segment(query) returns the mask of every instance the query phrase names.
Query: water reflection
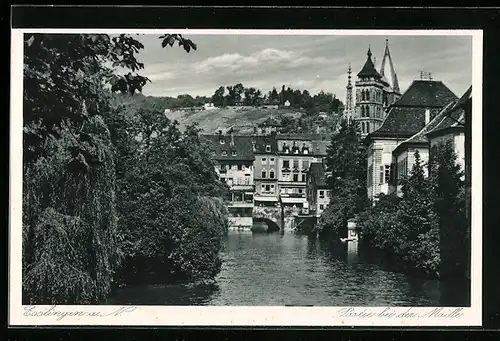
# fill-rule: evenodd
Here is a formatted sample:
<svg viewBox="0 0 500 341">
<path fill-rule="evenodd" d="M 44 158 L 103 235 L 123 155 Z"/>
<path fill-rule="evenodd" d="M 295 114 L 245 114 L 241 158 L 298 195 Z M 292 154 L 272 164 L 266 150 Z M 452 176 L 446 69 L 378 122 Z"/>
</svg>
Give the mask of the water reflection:
<svg viewBox="0 0 500 341">
<path fill-rule="evenodd" d="M 467 286 L 459 287 L 435 280 L 416 279 L 400 273 L 396 273 L 381 265 L 373 255 L 367 255 L 356 242 L 325 242 L 303 236 L 275 233 L 229 232 L 222 252 L 223 264 L 222 269 L 216 280 L 217 285 L 185 286 L 149 286 L 123 289 L 107 303 L 114 304 L 181 305 L 273 305 L 360 306 L 462 306 L 468 304 Z"/>
</svg>

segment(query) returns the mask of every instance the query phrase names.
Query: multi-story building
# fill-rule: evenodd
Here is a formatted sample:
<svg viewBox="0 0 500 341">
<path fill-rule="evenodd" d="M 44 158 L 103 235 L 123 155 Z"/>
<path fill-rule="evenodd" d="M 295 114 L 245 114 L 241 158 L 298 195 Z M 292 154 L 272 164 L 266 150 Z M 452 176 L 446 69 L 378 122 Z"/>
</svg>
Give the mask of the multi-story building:
<svg viewBox="0 0 500 341">
<path fill-rule="evenodd" d="M 389 107 L 387 115 L 381 127 L 367 136 L 364 141 L 368 148 L 367 175 L 367 193 L 369 198 L 374 199 L 381 193 L 388 194 L 391 175 L 395 172 L 390 170 L 396 168 L 396 164 L 393 160 L 393 152 L 397 146 L 420 131 L 446 106 L 451 102 L 457 100 L 457 96 L 440 81 L 428 80 L 415 80 L 400 98 Z M 406 166 L 401 167 L 412 168 L 412 159 L 408 157 Z"/>
<path fill-rule="evenodd" d="M 254 182 L 255 186 L 254 203 L 255 206 L 275 206 L 279 203 L 278 182 L 278 149 L 275 134 L 262 136 L 253 136 L 253 151 L 255 156 L 254 169 Z"/>
<path fill-rule="evenodd" d="M 356 91 L 355 120 L 360 124 L 362 137 L 370 133 L 377 130 L 382 124 L 385 117 L 385 109 L 401 97 L 398 80 L 394 68 L 387 41 L 380 72 L 376 70 L 372 57 L 371 49 L 369 48 L 367 54 L 367 59 L 362 69 L 357 75 L 358 79 L 355 83 Z M 350 85 L 350 74 L 349 72 L 347 92 L 347 98 L 352 97 L 352 88 Z"/>
<path fill-rule="evenodd" d="M 202 136 L 211 142 L 213 147 L 213 158 L 216 164 L 216 170 L 220 178 L 227 183 L 230 188 L 229 196 L 227 199 L 229 214 L 229 219 L 232 226 L 244 228 L 251 228 L 252 224 L 252 219 L 254 187 L 254 156 L 252 140 L 252 136 L 237 136 L 232 133 L 228 134 L 223 134 L 220 130 L 219 134 Z"/>
<path fill-rule="evenodd" d="M 313 148 L 311 140 L 297 135 L 279 135 L 275 138 L 277 139 L 279 160 L 278 167 L 278 184 L 281 204 L 285 207 L 289 207 L 301 209 L 303 208 L 307 210 L 308 204 L 306 194 L 306 183 L 307 173 L 310 165 L 314 160 Z"/>
<path fill-rule="evenodd" d="M 307 196 L 309 204 L 309 214 L 319 218 L 323 212 L 329 204 L 332 192 L 331 191 L 327 184 L 327 175 L 325 169 L 324 164 L 319 162 L 315 162 L 310 165 L 307 180 Z"/>
</svg>

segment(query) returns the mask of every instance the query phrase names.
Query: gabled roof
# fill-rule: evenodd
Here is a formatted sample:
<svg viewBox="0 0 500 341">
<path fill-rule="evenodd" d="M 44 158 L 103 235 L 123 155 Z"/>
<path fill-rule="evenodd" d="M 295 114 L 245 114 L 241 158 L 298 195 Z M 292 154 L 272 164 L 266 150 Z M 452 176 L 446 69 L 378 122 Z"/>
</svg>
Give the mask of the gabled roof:
<svg viewBox="0 0 500 341">
<path fill-rule="evenodd" d="M 392 105 L 395 106 L 418 107 L 441 108 L 449 103 L 458 99 L 456 95 L 441 81 L 425 80 L 414 80 L 410 86 L 400 98 Z"/>
<path fill-rule="evenodd" d="M 406 148 L 410 146 L 410 145 L 414 145 L 418 144 L 427 145 L 429 141 L 426 135 L 432 130 L 442 121 L 444 113 L 450 108 L 454 106 L 455 102 L 450 102 L 447 106 L 434 116 L 434 118 L 418 132 L 409 138 L 404 141 L 400 144 L 394 149 L 393 154 L 397 155 Z"/>
<path fill-rule="evenodd" d="M 468 110 L 467 105 L 472 100 L 471 93 L 472 87 L 469 88 L 462 96 L 459 100 L 454 103 L 454 105 L 449 107 L 444 110 L 438 123 L 428 131 L 426 135 L 438 135 L 445 132 L 445 130 L 454 129 L 464 129 L 465 119 L 465 111 Z"/>
<path fill-rule="evenodd" d="M 382 77 L 379 73 L 375 68 L 374 64 L 371 57 L 372 55 L 370 48 L 369 47 L 367 54 L 367 59 L 363 67 L 359 73 L 356 75 L 360 78 L 369 77 L 374 77 L 378 79 Z"/>
<path fill-rule="evenodd" d="M 325 187 L 327 186 L 325 170 L 324 165 L 321 163 L 311 163 L 309 169 L 309 175 L 311 178 L 312 183 L 316 185 L 317 188 Z"/>
<path fill-rule="evenodd" d="M 278 151 L 278 147 L 277 142 L 275 137 L 271 135 L 272 136 L 255 136 L 254 139 L 254 147 L 255 145 L 254 153 L 259 154 L 276 154 Z M 265 150 L 267 146 L 270 146 L 270 152 Z"/>
<path fill-rule="evenodd" d="M 215 152 L 214 159 L 220 161 L 253 161 L 255 158 L 253 150 L 252 140 L 252 136 L 233 135 L 215 134 L 213 135 L 201 135 L 201 137 L 210 142 L 212 146 L 212 150 Z M 222 154 L 226 151 L 226 155 Z M 236 155 L 232 154 L 236 151 Z M 223 140 L 223 145 L 221 142 Z"/>
<path fill-rule="evenodd" d="M 417 80 L 412 83 L 399 100 L 392 104 L 386 117 L 381 127 L 374 132 L 368 135 L 367 141 L 373 137 L 382 137 L 407 138 L 412 136 L 421 130 L 425 125 L 425 113 L 426 109 L 430 109 L 430 118 L 431 120 L 448 104 L 457 100 L 457 96 L 440 81 Z"/>
</svg>

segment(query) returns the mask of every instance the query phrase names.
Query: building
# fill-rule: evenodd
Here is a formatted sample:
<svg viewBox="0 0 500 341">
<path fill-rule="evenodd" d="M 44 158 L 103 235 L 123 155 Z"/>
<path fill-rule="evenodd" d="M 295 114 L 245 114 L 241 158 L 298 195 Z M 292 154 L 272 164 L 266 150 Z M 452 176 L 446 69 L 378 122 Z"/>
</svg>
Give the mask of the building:
<svg viewBox="0 0 500 341">
<path fill-rule="evenodd" d="M 277 120 L 271 116 L 272 117 L 269 117 L 264 121 L 260 124 L 258 126 L 257 134 L 267 135 L 273 133 L 277 133 L 281 127 L 281 123 Z"/>
<path fill-rule="evenodd" d="M 213 158 L 216 164 L 216 170 L 221 180 L 225 181 L 231 189 L 227 199 L 230 223 L 233 227 L 244 228 L 250 228 L 252 225 L 252 219 L 254 187 L 254 156 L 252 140 L 252 136 L 238 136 L 233 133 L 224 134 L 220 130 L 219 133 L 214 135 L 203 135 L 202 137 L 210 141 L 213 147 Z"/>
<path fill-rule="evenodd" d="M 310 164 L 315 160 L 311 139 L 304 136 L 296 135 L 277 135 L 278 153 L 279 160 L 278 167 L 278 185 L 281 204 L 285 207 L 308 210 L 308 203 L 306 193 L 306 179 Z"/>
<path fill-rule="evenodd" d="M 325 170 L 324 164 L 319 162 L 315 162 L 310 165 L 307 180 L 307 197 L 309 204 L 309 214 L 319 218 L 328 205 L 330 201 L 331 195 L 331 189 L 328 188 L 327 182 L 327 178 Z"/>
<path fill-rule="evenodd" d="M 398 145 L 410 138 L 420 131 L 445 107 L 450 103 L 457 100 L 457 96 L 441 81 L 427 80 L 415 80 L 399 99 L 388 107 L 388 112 L 380 128 L 366 136 L 364 141 L 368 149 L 367 174 L 367 193 L 369 198 L 374 199 L 381 193 L 388 194 L 391 175 L 396 164 L 393 160 L 393 152 Z M 412 159 L 408 156 L 406 168 L 412 169 Z"/>
<path fill-rule="evenodd" d="M 380 73 L 376 69 L 372 57 L 371 49 L 369 48 L 367 54 L 367 59 L 362 69 L 357 75 L 358 79 L 355 83 L 356 91 L 355 120 L 359 122 L 362 136 L 364 136 L 380 128 L 385 117 L 385 109 L 398 100 L 400 96 L 398 79 L 394 67 L 390 53 L 387 39 L 386 46 L 383 58 Z M 349 93 L 353 91 L 350 86 L 350 72 L 349 72 L 347 92 L 350 97 Z"/>
<path fill-rule="evenodd" d="M 254 167 L 254 182 L 255 186 L 254 203 L 255 206 L 277 206 L 279 202 L 278 181 L 278 150 L 276 138 L 274 134 L 270 135 L 262 136 L 253 136 L 253 150 L 255 158 Z"/>
</svg>

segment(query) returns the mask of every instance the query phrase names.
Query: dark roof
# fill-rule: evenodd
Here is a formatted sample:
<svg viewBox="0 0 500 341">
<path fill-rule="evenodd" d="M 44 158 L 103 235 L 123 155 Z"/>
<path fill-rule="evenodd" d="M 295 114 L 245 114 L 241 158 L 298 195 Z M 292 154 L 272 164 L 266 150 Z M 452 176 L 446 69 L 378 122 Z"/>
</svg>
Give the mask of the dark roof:
<svg viewBox="0 0 500 341">
<path fill-rule="evenodd" d="M 434 119 L 437 114 L 448 104 L 457 100 L 457 96 L 440 81 L 417 80 L 412 83 L 399 100 L 392 104 L 386 117 L 381 127 L 376 131 L 368 135 L 368 139 L 372 137 L 402 137 L 407 138 L 412 136 L 425 127 L 425 113 L 426 109 L 430 109 L 430 120 Z"/>
<path fill-rule="evenodd" d="M 254 151 L 255 153 L 270 154 L 276 154 L 278 151 L 278 147 L 277 142 L 275 137 L 271 135 L 272 136 L 255 136 L 254 139 L 255 144 L 254 145 L 255 147 Z M 270 152 L 266 151 L 266 146 L 268 146 L 268 144 L 271 148 Z"/>
<path fill-rule="evenodd" d="M 394 149 L 393 154 L 398 154 L 398 153 L 411 145 L 427 145 L 428 143 L 427 133 L 433 130 L 442 121 L 444 113 L 456 103 L 451 101 L 449 104 L 431 119 L 429 123 L 422 128 L 422 129 L 412 136 L 404 141 L 400 144 Z"/>
<path fill-rule="evenodd" d="M 309 176 L 311 177 L 311 181 L 318 187 L 323 187 L 327 186 L 326 180 L 325 169 L 323 164 L 321 163 L 311 163 L 309 169 Z"/>
<path fill-rule="evenodd" d="M 361 71 L 356 75 L 361 78 L 366 77 L 374 77 L 379 79 L 382 78 L 382 77 L 376 69 L 371 58 L 372 54 L 370 49 L 368 49 L 367 56 L 368 56 L 366 61 Z"/>
<path fill-rule="evenodd" d="M 259 127 L 263 127 L 267 126 L 272 127 L 281 127 L 281 123 L 279 121 L 272 117 L 269 117 L 261 123 L 260 122 Z"/>
<path fill-rule="evenodd" d="M 232 135 L 217 134 L 213 135 L 201 135 L 201 137 L 211 142 L 212 147 L 215 152 L 214 159 L 221 161 L 253 161 L 255 158 L 253 150 L 252 140 L 252 136 Z M 224 145 L 220 143 L 221 139 L 225 140 L 224 141 Z M 225 151 L 227 155 L 221 155 Z M 233 156 L 233 151 L 237 154 Z"/>
<path fill-rule="evenodd" d="M 458 99 L 456 95 L 447 87 L 446 87 L 442 81 L 422 80 L 414 80 L 410 86 L 398 100 L 392 105 L 400 107 L 405 106 L 415 107 L 441 108 L 449 103 Z"/>
<path fill-rule="evenodd" d="M 444 110 L 440 116 L 439 120 L 435 126 L 428 130 L 427 135 L 438 135 L 441 133 L 445 133 L 445 130 L 454 129 L 464 129 L 465 119 L 465 111 L 470 109 L 466 107 L 468 102 L 472 101 L 471 94 L 472 87 L 470 87 L 454 105 L 450 106 Z"/>
</svg>

